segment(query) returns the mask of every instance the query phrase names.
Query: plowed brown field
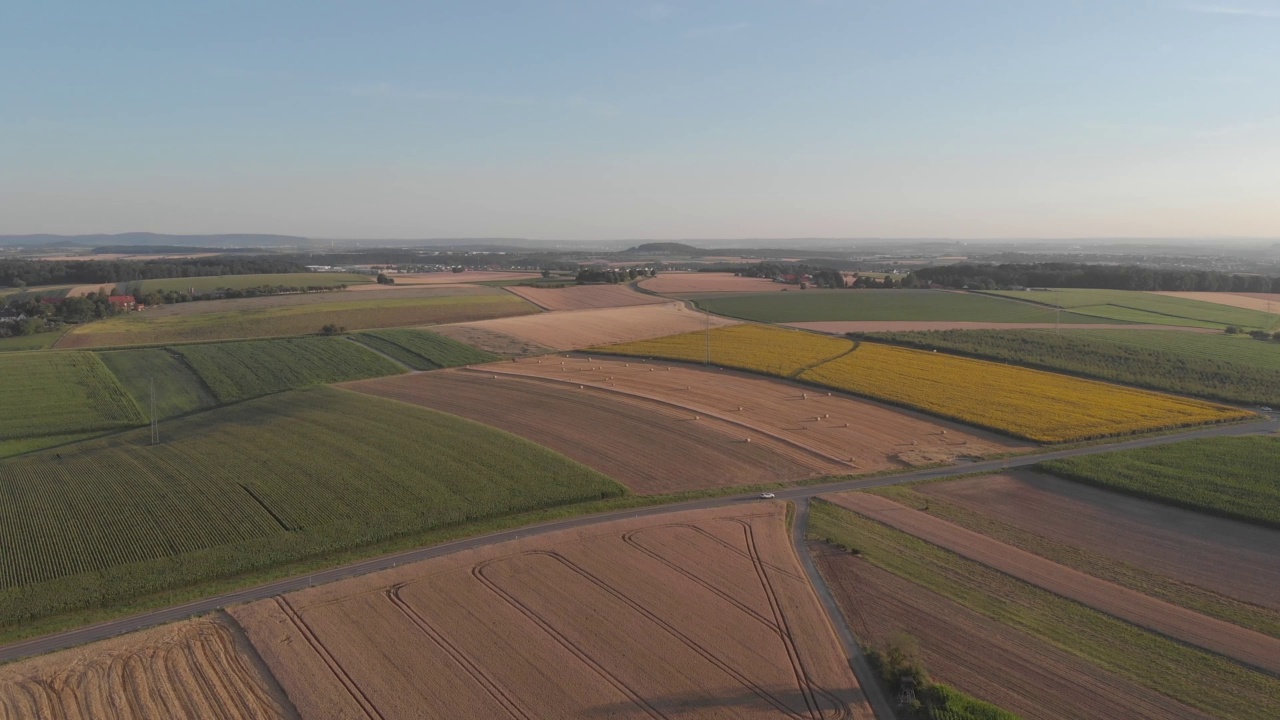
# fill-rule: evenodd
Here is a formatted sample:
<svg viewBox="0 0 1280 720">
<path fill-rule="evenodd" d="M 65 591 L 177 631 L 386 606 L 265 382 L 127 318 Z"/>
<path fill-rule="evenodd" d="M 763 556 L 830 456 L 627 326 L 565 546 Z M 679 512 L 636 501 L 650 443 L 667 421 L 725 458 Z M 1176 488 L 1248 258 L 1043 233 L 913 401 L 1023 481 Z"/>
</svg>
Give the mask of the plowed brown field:
<svg viewBox="0 0 1280 720">
<path fill-rule="evenodd" d="M 629 286 L 621 285 L 582 285 L 563 288 L 543 288 L 527 286 L 510 286 L 505 289 L 545 309 L 553 311 L 593 309 L 658 304 L 670 302 L 664 299 L 641 293 Z"/>
<path fill-rule="evenodd" d="M 1056 563 L 879 496 L 855 492 L 828 496 L 831 502 L 1017 578 L 1139 626 L 1240 661 L 1272 673 L 1280 673 L 1280 640 L 1157 599 Z"/>
<path fill-rule="evenodd" d="M 669 302 L 655 305 L 546 313 L 518 318 L 506 318 L 436 327 L 432 329 L 455 338 L 453 328 L 472 328 L 498 333 L 555 350 L 568 350 L 658 337 L 703 329 L 708 324 L 707 315 L 689 309 L 682 303 Z M 719 316 L 710 316 L 710 326 L 714 328 L 739 323 Z"/>
<path fill-rule="evenodd" d="M 1280 311 L 1280 294 L 1265 293 L 1192 292 L 1159 291 L 1151 294 L 1162 295 L 1225 305 L 1264 312 L 1273 312 Z"/>
<path fill-rule="evenodd" d="M 788 290 L 798 290 L 797 286 L 791 286 L 764 278 L 741 277 L 726 273 L 710 273 L 690 272 L 688 273 L 667 273 L 640 282 L 641 287 L 653 292 L 667 294 L 686 294 L 710 292 L 749 292 L 753 293 Z"/>
<path fill-rule="evenodd" d="M 1075 546 L 1238 599 L 1280 609 L 1280 531 L 1273 530 L 1122 495 L 1038 473 L 1020 472 L 1004 475 L 985 476 L 917 486 L 919 493 L 936 496 L 1057 542 Z"/>
<path fill-rule="evenodd" d="M 484 371 L 446 370 L 344 384 L 345 388 L 429 407 L 497 427 L 545 446 L 600 471 L 642 494 L 792 481 L 850 471 L 850 466 L 760 432 L 707 416 L 696 419 L 691 411 L 658 402 L 615 395 L 594 389 L 513 376 L 499 375 Z"/>
<path fill-rule="evenodd" d="M 938 421 L 863 401 L 816 391 L 810 388 L 733 371 L 703 370 L 681 365 L 612 358 L 572 356 L 534 359 L 490 365 L 484 371 L 544 378 L 576 388 L 580 385 L 622 398 L 654 399 L 770 436 L 841 464 L 850 463 L 843 471 L 872 472 L 893 468 L 954 461 L 959 456 L 973 457 L 1008 451 L 1012 443 L 994 436 L 984 436 L 956 424 Z"/>
<path fill-rule="evenodd" d="M 401 718 L 873 718 L 829 624 L 788 543 L 781 502 L 612 523 L 464 552 L 231 610 L 305 718 L 368 717 L 390 720 Z"/>
<path fill-rule="evenodd" d="M 1191 720 L 1209 717 L 1189 707 L 1082 660 L 1039 639 L 988 618 L 858 558 L 824 544 L 812 544 L 810 550 L 858 639 L 874 647 L 883 647 L 895 633 L 906 633 L 916 638 L 924 665 L 934 680 L 947 684 L 1031 720 L 1076 720 L 1086 718 L 1125 720 L 1182 718 Z"/>
<path fill-rule="evenodd" d="M 0 667 L 0 718 L 7 720 L 74 720 L 168 718 L 292 718 L 298 716 L 229 619 L 202 618 L 161 627 Z"/>
</svg>

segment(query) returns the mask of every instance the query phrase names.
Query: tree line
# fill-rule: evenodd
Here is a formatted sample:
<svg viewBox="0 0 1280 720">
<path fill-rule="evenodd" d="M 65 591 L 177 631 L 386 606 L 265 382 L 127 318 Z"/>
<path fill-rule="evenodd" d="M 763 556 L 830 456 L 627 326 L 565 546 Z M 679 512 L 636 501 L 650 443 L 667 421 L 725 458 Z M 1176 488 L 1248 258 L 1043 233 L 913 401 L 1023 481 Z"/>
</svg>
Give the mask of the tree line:
<svg viewBox="0 0 1280 720">
<path fill-rule="evenodd" d="M 278 273 L 307 273 L 307 268 L 302 263 L 266 256 L 220 256 L 216 257 L 138 261 L 134 260 L 84 260 L 58 261 L 11 259 L 0 259 L 0 286 L 18 287 L 63 284 L 90 284 L 127 282 L 152 279 Z"/>
<path fill-rule="evenodd" d="M 1078 263 L 1012 263 L 1008 264 L 966 264 L 930 267 L 915 270 L 915 274 L 922 280 L 953 288 L 964 287 L 990 289 L 1017 287 L 1076 288 L 1152 291 L 1265 292 L 1280 292 L 1280 277 L 1232 274 L 1217 271 L 1160 269 L 1131 265 L 1098 265 Z"/>
</svg>

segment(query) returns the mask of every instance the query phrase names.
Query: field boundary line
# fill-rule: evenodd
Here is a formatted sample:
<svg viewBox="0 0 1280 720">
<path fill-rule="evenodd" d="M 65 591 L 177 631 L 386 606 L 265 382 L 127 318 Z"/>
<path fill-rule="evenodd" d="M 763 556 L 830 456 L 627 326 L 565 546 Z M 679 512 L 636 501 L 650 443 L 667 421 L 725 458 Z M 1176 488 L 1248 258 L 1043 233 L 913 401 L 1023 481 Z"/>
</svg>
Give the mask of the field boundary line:
<svg viewBox="0 0 1280 720">
<path fill-rule="evenodd" d="M 820 602 L 829 625 L 844 647 L 849 667 L 853 671 L 863 698 L 867 701 L 878 720 L 897 720 L 897 715 L 890 704 L 879 679 L 867 659 L 862 647 L 824 577 L 818 569 L 805 543 L 810 506 L 809 498 L 799 498 L 796 502 L 796 511 L 791 530 L 792 549 L 803 568 L 808 579 L 808 583 Z"/>
<path fill-rule="evenodd" d="M 353 335 L 345 335 L 344 337 L 358 346 L 368 351 L 383 357 L 405 371 L 403 374 L 410 374 L 428 371 L 420 371 L 410 367 L 401 361 L 384 352 L 364 343 L 360 341 Z M 403 349 L 404 348 L 396 343 L 392 343 Z"/>
<path fill-rule="evenodd" d="M 740 428 L 757 432 L 775 441 L 818 457 L 821 460 L 841 466 L 858 469 L 856 465 L 838 457 L 833 456 L 794 440 L 780 436 L 771 431 L 723 415 L 713 410 L 695 409 L 672 401 L 614 387 L 603 387 L 590 381 L 579 381 L 531 375 L 484 366 L 484 369 L 470 367 L 456 368 L 456 371 L 474 374 L 497 374 L 532 382 L 541 382 L 562 385 L 581 385 L 602 393 L 619 395 L 669 407 L 685 412 L 701 414 Z"/>
<path fill-rule="evenodd" d="M 622 680 L 611 672 L 559 631 L 548 621 L 484 575 L 484 570 L 496 562 L 511 558 L 499 558 L 471 567 L 471 573 L 480 583 L 523 615 L 570 653 L 582 662 L 651 717 L 661 720 L 670 720 L 668 716 L 652 705 Z"/>
</svg>

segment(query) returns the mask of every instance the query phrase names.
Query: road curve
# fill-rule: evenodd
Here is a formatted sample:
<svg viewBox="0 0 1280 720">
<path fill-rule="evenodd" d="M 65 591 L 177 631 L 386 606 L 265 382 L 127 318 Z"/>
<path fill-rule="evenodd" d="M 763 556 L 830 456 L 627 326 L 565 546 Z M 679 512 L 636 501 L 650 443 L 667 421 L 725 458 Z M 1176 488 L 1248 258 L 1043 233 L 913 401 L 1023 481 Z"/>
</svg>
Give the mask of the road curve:
<svg viewBox="0 0 1280 720">
<path fill-rule="evenodd" d="M 135 615 L 0 646 L 0 663 L 68 648 L 211 612 L 227 606 L 272 597 L 316 585 L 350 578 L 401 565 L 521 538 L 568 529 L 579 528 L 622 518 L 658 516 L 675 512 L 712 508 L 752 500 L 756 494 L 741 494 L 568 518 L 367 559 L 306 575 L 289 578 Z M 1190 439 L 1258 434 L 1280 431 L 1280 420 L 1269 417 L 1262 421 L 1211 427 L 1179 433 L 1076 448 L 883 476 L 779 489 L 774 492 L 779 499 L 801 501 L 823 494 L 899 484 L 975 472 L 997 472 L 1031 465 L 1041 461 L 1127 449 L 1157 446 Z"/>
</svg>

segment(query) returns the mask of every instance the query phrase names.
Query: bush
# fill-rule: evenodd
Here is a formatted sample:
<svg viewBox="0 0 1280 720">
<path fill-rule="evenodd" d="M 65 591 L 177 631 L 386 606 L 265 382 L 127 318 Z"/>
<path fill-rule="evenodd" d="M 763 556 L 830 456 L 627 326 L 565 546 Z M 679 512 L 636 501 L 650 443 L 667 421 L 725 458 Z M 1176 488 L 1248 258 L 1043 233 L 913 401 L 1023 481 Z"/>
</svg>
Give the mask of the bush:
<svg viewBox="0 0 1280 720">
<path fill-rule="evenodd" d="M 326 324 L 320 329 L 320 334 L 326 336 L 333 336 L 343 334 L 347 328 L 333 324 Z"/>
</svg>

